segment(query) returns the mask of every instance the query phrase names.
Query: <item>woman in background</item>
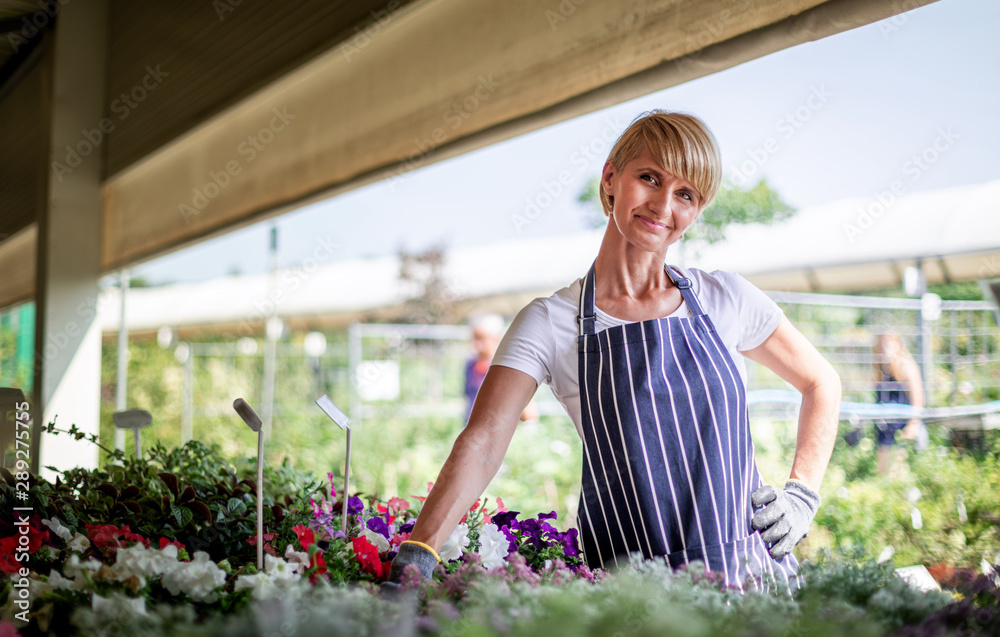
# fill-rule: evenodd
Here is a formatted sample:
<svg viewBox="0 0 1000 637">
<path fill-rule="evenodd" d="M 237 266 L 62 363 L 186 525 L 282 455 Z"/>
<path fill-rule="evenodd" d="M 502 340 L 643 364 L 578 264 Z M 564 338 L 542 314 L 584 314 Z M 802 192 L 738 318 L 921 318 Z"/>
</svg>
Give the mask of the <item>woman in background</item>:
<svg viewBox="0 0 1000 637">
<path fill-rule="evenodd" d="M 893 330 L 888 330 L 878 336 L 874 348 L 874 357 L 876 392 L 876 402 L 880 404 L 907 404 L 920 409 L 925 406 L 925 400 L 922 380 L 919 369 L 900 335 Z M 902 430 L 902 434 L 905 439 L 915 439 L 923 427 L 922 421 L 918 417 L 910 419 L 880 419 L 876 421 L 877 441 L 877 461 L 879 474 L 886 475 L 889 470 L 891 451 L 896 442 L 896 431 Z"/>
</svg>

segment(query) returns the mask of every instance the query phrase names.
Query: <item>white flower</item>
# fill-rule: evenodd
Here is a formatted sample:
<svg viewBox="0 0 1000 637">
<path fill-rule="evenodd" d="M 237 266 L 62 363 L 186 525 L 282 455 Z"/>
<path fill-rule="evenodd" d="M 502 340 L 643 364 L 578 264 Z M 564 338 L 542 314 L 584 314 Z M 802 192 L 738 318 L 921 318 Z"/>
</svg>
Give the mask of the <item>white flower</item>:
<svg viewBox="0 0 1000 637">
<path fill-rule="evenodd" d="M 292 582 L 299 578 L 298 571 L 299 564 L 291 565 L 280 557 L 273 556 L 269 554 L 265 554 L 265 573 L 276 583 Z"/>
<path fill-rule="evenodd" d="M 81 577 L 86 572 L 95 573 L 100 569 L 101 563 L 96 560 L 89 559 L 81 561 L 77 554 L 71 554 L 63 568 L 64 575 L 71 578 Z"/>
<path fill-rule="evenodd" d="M 75 586 L 74 580 L 71 580 L 64 577 L 57 571 L 53 570 L 48 577 L 48 584 L 55 590 L 72 590 Z"/>
<path fill-rule="evenodd" d="M 81 533 L 77 532 L 75 536 L 69 542 L 67 546 L 68 550 L 81 553 L 91 546 L 88 538 Z"/>
<path fill-rule="evenodd" d="M 57 536 L 67 542 L 69 542 L 73 537 L 72 533 L 65 527 L 61 523 L 57 518 L 53 517 L 52 519 L 42 519 L 42 523 L 48 527 Z"/>
<path fill-rule="evenodd" d="M 278 592 L 278 589 L 270 575 L 264 572 L 260 572 L 253 574 L 243 574 L 238 577 L 234 587 L 234 593 L 244 589 L 252 589 L 252 596 L 256 599 L 263 599 L 272 596 Z"/>
<path fill-rule="evenodd" d="M 439 552 L 440 559 L 445 562 L 455 559 L 459 559 L 463 554 L 463 550 L 469 546 L 470 540 L 468 536 L 469 530 L 468 525 L 463 523 L 456 526 L 456 527 L 445 542 Z"/>
<path fill-rule="evenodd" d="M 303 551 L 295 551 L 292 544 L 286 546 L 285 558 L 293 568 L 294 572 L 298 573 L 302 573 L 310 567 L 310 559 L 308 553 Z"/>
<path fill-rule="evenodd" d="M 118 619 L 122 619 L 129 614 L 135 615 L 148 616 L 145 606 L 145 597 L 139 597 L 133 598 L 118 594 L 114 594 L 108 598 L 104 598 L 94 593 L 92 600 L 92 609 L 96 615 L 104 615 Z"/>
<path fill-rule="evenodd" d="M 159 577 L 177 567 L 177 547 L 169 544 L 164 550 L 147 549 L 141 543 L 137 543 L 127 548 L 122 548 L 117 551 L 116 563 L 112 569 L 119 580 L 126 580 L 133 576 L 137 576 L 140 581 L 140 586 L 145 586 L 145 579 Z"/>
<path fill-rule="evenodd" d="M 483 526 L 479 536 L 480 546 L 478 553 L 482 560 L 483 566 L 488 569 L 491 569 L 504 564 L 504 558 L 508 555 L 510 542 L 504 533 L 500 531 L 496 525 L 491 523 Z"/>
<path fill-rule="evenodd" d="M 207 553 L 198 550 L 190 563 L 178 562 L 176 566 L 164 574 L 162 580 L 163 585 L 171 594 L 176 595 L 182 592 L 188 595 L 196 601 L 213 602 L 218 599 L 218 595 L 214 591 L 225 584 L 226 576 L 225 572 L 212 562 Z"/>
<path fill-rule="evenodd" d="M 387 539 L 380 534 L 376 532 L 366 528 L 364 532 L 364 537 L 372 544 L 376 547 L 379 553 L 383 553 L 389 550 L 390 545 Z"/>
</svg>

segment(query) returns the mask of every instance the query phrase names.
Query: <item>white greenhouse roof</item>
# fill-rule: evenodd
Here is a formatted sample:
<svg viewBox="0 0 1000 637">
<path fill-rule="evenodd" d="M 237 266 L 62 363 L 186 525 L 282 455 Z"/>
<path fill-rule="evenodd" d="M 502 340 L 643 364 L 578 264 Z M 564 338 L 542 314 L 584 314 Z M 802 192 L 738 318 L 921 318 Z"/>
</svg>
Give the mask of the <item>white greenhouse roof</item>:
<svg viewBox="0 0 1000 637">
<path fill-rule="evenodd" d="M 922 258 L 930 282 L 1000 276 L 1000 180 L 980 184 L 870 199 L 851 199 L 801 210 L 788 221 L 776 226 L 746 226 L 729 229 L 726 241 L 670 261 L 710 270 L 721 269 L 739 272 L 763 289 L 795 291 L 842 292 L 900 284 L 902 268 Z M 274 298 L 279 317 L 294 318 L 350 314 L 401 305 L 415 290 L 399 279 L 399 258 L 395 255 L 378 258 L 346 260 L 314 267 L 310 272 L 300 269 L 281 270 L 275 275 L 230 276 L 199 282 L 129 290 L 127 301 L 127 320 L 130 330 L 155 330 L 162 326 L 179 327 L 259 322 Z M 571 235 L 509 240 L 487 245 L 457 248 L 446 253 L 445 278 L 456 296 L 466 298 L 554 291 L 583 275 L 597 254 L 603 229 Z M 119 321 L 118 290 L 112 287 L 101 294 L 100 317 L 103 332 L 117 332 Z"/>
</svg>

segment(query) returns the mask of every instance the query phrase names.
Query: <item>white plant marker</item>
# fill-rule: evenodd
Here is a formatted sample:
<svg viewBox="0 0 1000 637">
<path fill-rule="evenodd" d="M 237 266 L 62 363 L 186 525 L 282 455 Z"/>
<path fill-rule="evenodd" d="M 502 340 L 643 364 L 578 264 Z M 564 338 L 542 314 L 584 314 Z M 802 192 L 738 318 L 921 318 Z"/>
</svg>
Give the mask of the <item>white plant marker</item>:
<svg viewBox="0 0 1000 637">
<path fill-rule="evenodd" d="M 136 459 L 141 459 L 141 429 L 150 425 L 152 421 L 151 415 L 148 411 L 137 409 L 114 412 L 112 416 L 114 424 L 120 430 L 129 429 L 133 430 L 134 436 L 134 450 Z"/>
<path fill-rule="evenodd" d="M 257 473 L 257 564 L 258 572 L 263 572 L 264 565 L 263 554 L 263 500 L 262 496 L 263 476 L 263 444 L 262 421 L 243 398 L 238 398 L 233 402 L 233 407 L 250 429 L 258 434 Z"/>
<path fill-rule="evenodd" d="M 342 513 L 342 530 L 346 537 L 348 532 L 347 527 L 350 469 L 351 441 L 351 435 L 350 418 L 341 410 L 335 405 L 328 395 L 325 394 L 315 401 L 322 411 L 338 426 L 343 430 L 346 430 L 346 453 L 344 479 L 344 485 Z"/>
</svg>

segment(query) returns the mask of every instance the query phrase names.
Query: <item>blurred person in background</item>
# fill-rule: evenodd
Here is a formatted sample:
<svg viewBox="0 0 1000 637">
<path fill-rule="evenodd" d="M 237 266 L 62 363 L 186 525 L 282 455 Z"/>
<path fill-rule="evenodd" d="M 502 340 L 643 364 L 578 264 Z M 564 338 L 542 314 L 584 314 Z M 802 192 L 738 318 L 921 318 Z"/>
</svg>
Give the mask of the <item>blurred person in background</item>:
<svg viewBox="0 0 1000 637">
<path fill-rule="evenodd" d="M 926 404 L 920 370 L 902 338 L 896 331 L 889 329 L 878 335 L 874 347 L 874 373 L 876 400 L 877 404 L 900 404 L 923 408 Z M 875 422 L 877 441 L 877 466 L 880 474 L 888 475 L 896 439 L 896 432 L 902 430 L 903 439 L 916 440 L 918 450 L 926 447 L 926 428 L 920 418 L 897 419 L 879 419 Z"/>
<path fill-rule="evenodd" d="M 466 363 L 464 392 L 467 399 L 467 408 L 463 425 L 468 423 L 476 397 L 486 375 L 499 344 L 504 331 L 504 322 L 502 317 L 496 314 L 474 314 L 469 317 L 469 325 L 472 331 L 472 345 L 475 353 Z M 533 400 L 525 408 L 520 416 L 520 421 L 532 421 L 538 419 L 538 411 Z"/>
</svg>

